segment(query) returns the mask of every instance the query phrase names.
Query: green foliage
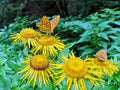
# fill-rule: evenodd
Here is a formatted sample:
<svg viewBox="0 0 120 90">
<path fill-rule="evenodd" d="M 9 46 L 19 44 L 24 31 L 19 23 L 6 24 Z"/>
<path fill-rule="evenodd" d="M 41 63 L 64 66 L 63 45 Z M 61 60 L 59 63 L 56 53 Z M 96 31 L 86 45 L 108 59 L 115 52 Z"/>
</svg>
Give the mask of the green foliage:
<svg viewBox="0 0 120 90">
<path fill-rule="evenodd" d="M 73 50 L 77 54 L 75 55 L 84 57 L 87 55 L 91 56 L 101 49 L 106 49 L 108 53 L 108 58 L 117 61 L 119 61 L 120 57 L 120 10 L 116 9 L 107 9 L 109 8 L 102 10 L 101 13 L 96 12 L 92 14 L 85 18 L 81 19 L 81 16 L 79 15 L 76 17 L 70 16 L 65 18 L 61 18 L 61 19 L 54 33 L 55 34 L 57 33 L 60 38 L 64 40 L 67 45 L 63 50 L 62 52 L 68 55 L 69 50 Z M 10 43 L 12 42 L 9 38 L 11 33 L 16 33 L 20 31 L 22 29 L 28 27 L 34 27 L 35 25 L 39 20 L 36 20 L 32 21 L 28 20 L 28 16 L 24 17 L 25 18 L 20 17 L 16 18 L 13 23 L 9 24 L 9 26 L 5 26 L 5 27 L 0 29 L 0 77 L 0 90 L 25 90 L 30 89 L 28 90 L 33 90 L 32 85 L 27 85 L 23 82 L 21 81 L 20 76 L 21 75 L 16 74 L 20 69 L 21 66 L 19 62 L 25 59 L 25 58 L 24 54 L 28 54 L 28 50 L 26 47 L 23 51 L 23 48 L 21 44 L 13 45 Z M 108 77 L 108 81 L 107 79 L 106 82 L 101 84 L 100 88 L 98 89 L 99 88 L 94 86 L 92 90 L 117 90 L 120 86 L 120 72 L 117 73 L 119 74 L 115 74 L 111 77 Z M 49 87 L 45 87 L 41 88 L 37 83 L 35 90 L 55 90 L 55 88 L 52 83 Z M 62 89 L 60 90 L 66 90 L 66 85 L 62 85 Z M 59 55 L 58 58 L 59 60 Z"/>
<path fill-rule="evenodd" d="M 0 90 L 25 90 L 29 87 L 25 85 L 22 85 L 23 82 L 21 82 L 20 77 L 17 73 L 20 68 L 20 63 L 18 62 L 21 62 L 24 58 L 24 54 L 23 54 L 25 50 L 21 51 L 23 48 L 21 44 L 20 43 L 16 45 L 12 45 L 10 38 L 10 34 L 12 33 L 16 33 L 20 31 L 22 29 L 26 27 L 31 23 L 33 22 L 29 22 L 27 17 L 22 18 L 20 17 L 19 17 L 15 19 L 14 23 L 12 23 L 8 26 L 4 26 L 6 27 L 0 29 L 0 43 L 1 41 L 0 46 L 0 78 L 1 76 L 0 81 Z"/>
<path fill-rule="evenodd" d="M 79 16 L 77 20 L 76 20 L 72 17 L 71 17 L 72 19 L 68 21 L 66 20 L 60 22 L 57 28 L 57 31 L 63 39 L 64 37 L 67 42 L 76 41 L 76 44 L 74 45 L 74 49 L 78 52 L 77 55 L 85 56 L 89 54 L 89 55 L 93 54 L 92 55 L 97 51 L 101 49 L 106 49 L 110 55 L 109 57 L 111 58 L 111 57 L 115 58 L 116 57 L 120 58 L 119 56 L 120 48 L 120 29 L 120 11 L 115 9 L 114 10 L 110 9 L 105 9 L 100 12 L 102 13 L 97 13 L 97 12 L 88 16 L 87 18 L 82 20 L 78 20 L 79 18 Z"/>
<path fill-rule="evenodd" d="M 27 16 L 23 18 L 19 17 L 15 18 L 13 23 L 9 24 L 8 28 L 7 26 L 4 26 L 4 28 L 1 28 L 0 31 L 0 42 L 3 43 L 10 44 L 11 43 L 10 39 L 8 39 L 10 36 L 10 34 L 19 32 L 20 30 L 33 24 L 35 21 L 30 21 L 28 20 L 28 16 Z"/>
</svg>

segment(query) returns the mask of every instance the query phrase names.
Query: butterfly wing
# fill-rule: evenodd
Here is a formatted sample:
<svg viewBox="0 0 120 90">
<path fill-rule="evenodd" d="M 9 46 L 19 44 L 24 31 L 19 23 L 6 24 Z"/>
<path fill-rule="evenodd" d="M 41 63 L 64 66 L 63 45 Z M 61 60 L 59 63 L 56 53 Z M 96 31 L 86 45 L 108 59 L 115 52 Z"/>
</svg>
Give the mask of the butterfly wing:
<svg viewBox="0 0 120 90">
<path fill-rule="evenodd" d="M 49 19 L 45 16 L 43 16 L 40 22 L 36 24 L 36 28 L 37 27 L 41 30 L 39 31 L 46 32 L 50 32 L 51 26 Z"/>
<path fill-rule="evenodd" d="M 103 61 L 106 61 L 107 59 L 107 54 L 106 50 L 101 50 L 97 52 L 94 56 L 99 59 Z"/>
<path fill-rule="evenodd" d="M 55 27 L 56 27 L 60 19 L 60 15 L 57 16 L 51 20 L 50 21 L 51 27 L 51 31 L 52 33 Z"/>
</svg>

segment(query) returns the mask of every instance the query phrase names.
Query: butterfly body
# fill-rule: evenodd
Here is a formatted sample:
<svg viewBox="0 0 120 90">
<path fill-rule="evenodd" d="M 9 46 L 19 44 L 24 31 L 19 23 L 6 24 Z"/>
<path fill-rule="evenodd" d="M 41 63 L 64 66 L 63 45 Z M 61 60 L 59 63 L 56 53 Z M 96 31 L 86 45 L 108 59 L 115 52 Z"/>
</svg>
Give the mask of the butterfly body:
<svg viewBox="0 0 120 90">
<path fill-rule="evenodd" d="M 41 32 L 52 33 L 54 29 L 57 25 L 60 19 L 60 15 L 57 16 L 51 20 L 50 20 L 45 16 L 43 16 L 40 22 L 35 25 L 39 28 Z"/>
<path fill-rule="evenodd" d="M 103 61 L 107 61 L 107 54 L 106 50 L 101 50 L 97 52 L 94 56 L 100 60 Z"/>
</svg>

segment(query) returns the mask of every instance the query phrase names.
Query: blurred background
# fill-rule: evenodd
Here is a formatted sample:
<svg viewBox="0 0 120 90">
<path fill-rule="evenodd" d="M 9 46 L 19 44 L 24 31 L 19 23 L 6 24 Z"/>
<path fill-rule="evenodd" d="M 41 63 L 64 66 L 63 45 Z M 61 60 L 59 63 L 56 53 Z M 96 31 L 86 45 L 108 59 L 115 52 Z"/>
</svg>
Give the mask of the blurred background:
<svg viewBox="0 0 120 90">
<path fill-rule="evenodd" d="M 22 17 L 28 15 L 30 20 L 34 20 L 34 19 L 42 17 L 43 15 L 52 16 L 58 14 L 59 14 L 63 17 L 70 16 L 70 15 L 75 16 L 79 14 L 83 19 L 85 17 L 92 13 L 97 12 L 101 12 L 101 9 L 106 8 L 112 8 L 110 9 L 116 8 L 120 8 L 120 0 L 0 0 L 0 27 L 3 27 L 5 25 L 9 25 L 13 20 L 15 18 L 18 16 Z"/>
</svg>

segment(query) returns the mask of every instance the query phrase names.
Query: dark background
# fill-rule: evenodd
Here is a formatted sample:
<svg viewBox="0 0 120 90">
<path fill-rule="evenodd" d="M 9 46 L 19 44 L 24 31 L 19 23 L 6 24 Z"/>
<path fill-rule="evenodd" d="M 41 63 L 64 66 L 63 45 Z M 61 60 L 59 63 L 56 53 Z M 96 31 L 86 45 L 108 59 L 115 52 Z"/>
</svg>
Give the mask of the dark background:
<svg viewBox="0 0 120 90">
<path fill-rule="evenodd" d="M 31 21 L 32 20 L 42 17 L 44 15 L 51 16 L 59 14 L 62 16 L 60 17 L 64 17 L 72 15 L 74 16 L 81 15 L 82 19 L 83 18 L 94 12 L 99 12 L 104 8 L 120 8 L 120 0 L 0 0 L 0 27 L 2 27 L 9 24 L 9 23 L 13 22 L 14 18 L 18 17 L 18 16 L 22 17 L 27 15 Z"/>
</svg>

